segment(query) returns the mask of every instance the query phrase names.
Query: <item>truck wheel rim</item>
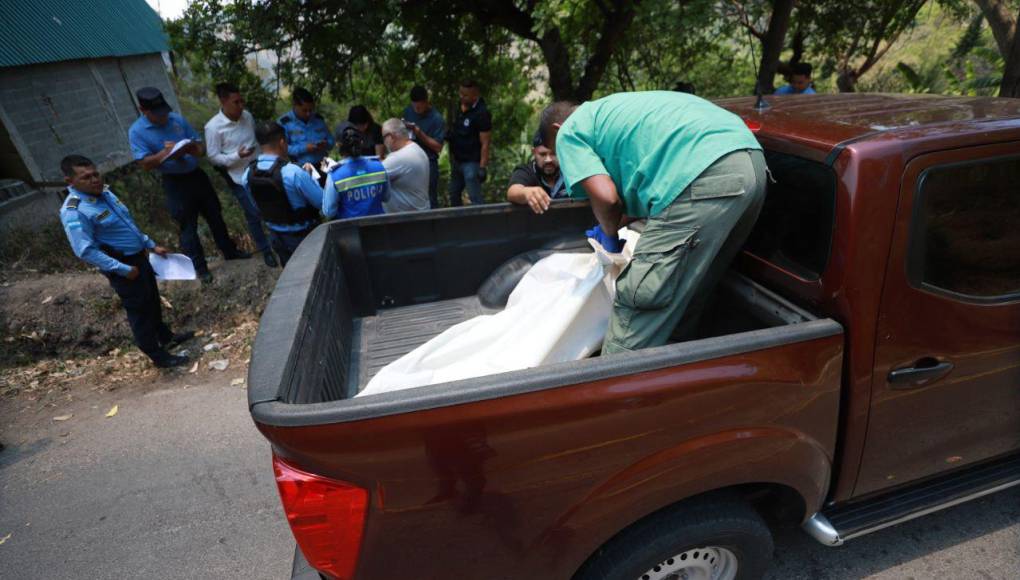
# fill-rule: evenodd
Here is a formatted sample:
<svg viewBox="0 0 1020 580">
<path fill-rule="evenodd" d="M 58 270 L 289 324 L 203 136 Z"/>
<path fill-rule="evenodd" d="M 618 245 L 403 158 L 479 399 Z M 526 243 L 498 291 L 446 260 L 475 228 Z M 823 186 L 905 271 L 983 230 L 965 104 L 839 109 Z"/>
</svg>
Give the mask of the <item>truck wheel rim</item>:
<svg viewBox="0 0 1020 580">
<path fill-rule="evenodd" d="M 705 547 L 689 550 L 666 559 L 655 566 L 640 576 L 637 580 L 733 580 L 737 576 L 738 562 L 734 553 L 727 548 L 717 547 Z"/>
</svg>

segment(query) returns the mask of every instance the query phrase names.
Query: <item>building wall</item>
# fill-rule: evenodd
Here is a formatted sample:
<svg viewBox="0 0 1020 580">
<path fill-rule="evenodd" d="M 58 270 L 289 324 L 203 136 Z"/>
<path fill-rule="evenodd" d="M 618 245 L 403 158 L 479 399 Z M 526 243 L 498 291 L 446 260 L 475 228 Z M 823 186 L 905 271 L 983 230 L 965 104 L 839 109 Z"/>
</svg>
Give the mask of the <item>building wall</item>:
<svg viewBox="0 0 1020 580">
<path fill-rule="evenodd" d="M 160 53 L 127 57 L 68 61 L 0 69 L 0 120 L 6 129 L 9 142 L 0 141 L 0 160 L 11 158 L 10 151 L 4 150 L 13 146 L 24 165 L 19 176 L 16 163 L 0 163 L 0 178 L 13 177 L 40 184 L 63 183 L 58 163 L 66 154 L 77 153 L 90 157 L 105 171 L 132 162 L 126 131 L 138 116 L 133 93 L 142 86 L 156 86 L 163 92 L 171 106 L 180 110 Z"/>
</svg>

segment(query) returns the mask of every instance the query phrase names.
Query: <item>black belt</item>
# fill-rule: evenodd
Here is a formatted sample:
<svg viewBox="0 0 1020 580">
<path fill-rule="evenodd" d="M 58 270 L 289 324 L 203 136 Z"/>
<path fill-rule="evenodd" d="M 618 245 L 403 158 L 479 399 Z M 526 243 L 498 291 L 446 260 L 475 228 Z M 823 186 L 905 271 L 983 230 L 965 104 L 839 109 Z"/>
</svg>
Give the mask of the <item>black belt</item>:
<svg viewBox="0 0 1020 580">
<path fill-rule="evenodd" d="M 202 170 L 201 168 L 196 166 L 192 171 L 184 173 L 162 173 L 162 178 L 167 179 L 187 178 Z"/>
<path fill-rule="evenodd" d="M 119 261 L 125 262 L 132 262 L 144 257 L 146 256 L 144 250 L 131 254 L 126 254 L 117 250 L 110 246 L 105 244 L 100 244 L 100 250 Z"/>
</svg>

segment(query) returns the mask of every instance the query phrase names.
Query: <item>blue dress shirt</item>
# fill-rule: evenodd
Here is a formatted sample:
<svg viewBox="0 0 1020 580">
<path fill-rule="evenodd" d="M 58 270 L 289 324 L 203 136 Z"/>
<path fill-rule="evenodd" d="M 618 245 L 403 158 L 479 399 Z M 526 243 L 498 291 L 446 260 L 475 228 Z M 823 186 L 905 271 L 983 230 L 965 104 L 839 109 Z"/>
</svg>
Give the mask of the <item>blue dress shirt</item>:
<svg viewBox="0 0 1020 580">
<path fill-rule="evenodd" d="M 323 118 L 317 113 L 313 113 L 310 119 L 306 122 L 302 120 L 292 111 L 279 118 L 278 123 L 284 128 L 288 145 L 288 156 L 301 167 L 304 163 L 311 163 L 318 168 L 318 164 L 335 145 L 334 137 L 330 132 Z M 307 152 L 307 143 L 317 143 L 324 140 L 327 144 L 327 150 L 322 152 Z"/>
<path fill-rule="evenodd" d="M 167 123 L 161 126 L 151 123 L 145 115 L 141 115 L 131 126 L 128 133 L 131 150 L 135 160 L 139 160 L 145 157 L 158 153 L 164 149 L 164 142 L 169 141 L 177 142 L 186 139 L 200 142 L 201 138 L 198 134 L 182 116 L 175 112 L 170 112 Z M 166 174 L 185 174 L 195 170 L 199 161 L 192 155 L 187 154 L 174 159 L 165 161 L 157 167 L 160 172 Z"/>
<path fill-rule="evenodd" d="M 68 188 L 69 194 L 61 208 L 60 217 L 73 252 L 84 261 L 99 268 L 103 272 L 125 276 L 132 270 L 130 266 L 112 257 L 100 248 L 105 245 L 126 255 L 131 255 L 156 246 L 155 242 L 142 232 L 134 222 L 127 207 L 108 189 L 98 196 L 83 193 L 73 188 Z"/>
</svg>

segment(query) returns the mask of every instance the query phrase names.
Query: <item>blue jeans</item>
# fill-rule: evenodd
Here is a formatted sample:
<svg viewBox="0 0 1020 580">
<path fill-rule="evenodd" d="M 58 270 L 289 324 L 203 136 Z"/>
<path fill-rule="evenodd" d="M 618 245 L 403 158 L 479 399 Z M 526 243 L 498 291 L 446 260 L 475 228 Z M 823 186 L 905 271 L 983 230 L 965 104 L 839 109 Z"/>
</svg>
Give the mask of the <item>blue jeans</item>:
<svg viewBox="0 0 1020 580">
<path fill-rule="evenodd" d="M 264 253 L 270 251 L 270 245 L 263 228 L 262 218 L 258 209 L 251 198 L 243 187 L 227 177 L 226 181 L 236 199 L 243 210 L 249 231 L 257 251 Z"/>
<path fill-rule="evenodd" d="M 451 207 L 460 207 L 462 203 L 462 193 L 466 186 L 470 200 L 472 205 L 480 205 L 484 203 L 481 192 L 481 183 L 479 179 L 479 162 L 460 162 L 452 159 L 451 166 L 451 176 L 448 189 Z"/>
<path fill-rule="evenodd" d="M 440 207 L 438 196 L 438 181 L 439 175 L 438 158 L 429 156 L 429 191 L 430 209 L 436 209 Z"/>
</svg>

